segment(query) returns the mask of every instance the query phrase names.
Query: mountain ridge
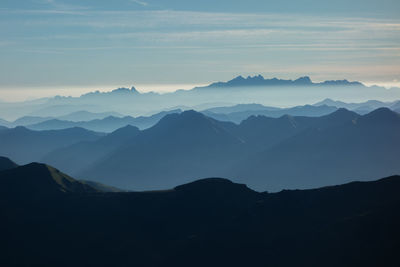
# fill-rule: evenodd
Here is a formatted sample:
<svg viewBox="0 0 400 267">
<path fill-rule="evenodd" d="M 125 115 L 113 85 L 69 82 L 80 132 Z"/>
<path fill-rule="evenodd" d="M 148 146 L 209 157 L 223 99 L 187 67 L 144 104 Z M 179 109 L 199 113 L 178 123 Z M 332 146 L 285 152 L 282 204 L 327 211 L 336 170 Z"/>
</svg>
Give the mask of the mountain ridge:
<svg viewBox="0 0 400 267">
<path fill-rule="evenodd" d="M 166 266 L 261 266 L 265 265 L 282 266 L 379 266 L 383 263 L 387 266 L 397 266 L 399 262 L 397 254 L 400 216 L 396 209 L 400 204 L 400 176 L 394 176 L 368 182 L 356 182 L 307 190 L 286 190 L 276 193 L 258 192 L 250 190 L 244 185 L 220 178 L 202 179 L 167 190 L 140 192 L 119 192 L 109 193 L 94 190 L 68 178 L 55 180 L 51 166 L 33 163 L 11 170 L 0 172 L 0 209 L 7 220 L 2 221 L 2 240 L 0 247 L 4 253 L 0 258 L 0 265 L 72 266 Z"/>
<path fill-rule="evenodd" d="M 347 80 L 328 80 L 323 82 L 317 83 L 313 82 L 310 77 L 306 76 L 293 80 L 288 80 L 280 79 L 276 78 L 266 79 L 261 75 L 254 76 L 248 76 L 246 79 L 242 76 L 238 76 L 226 82 L 216 82 L 209 85 L 204 88 L 229 87 L 252 86 L 356 86 L 365 87 L 365 85 L 358 81 L 350 82 Z"/>
</svg>

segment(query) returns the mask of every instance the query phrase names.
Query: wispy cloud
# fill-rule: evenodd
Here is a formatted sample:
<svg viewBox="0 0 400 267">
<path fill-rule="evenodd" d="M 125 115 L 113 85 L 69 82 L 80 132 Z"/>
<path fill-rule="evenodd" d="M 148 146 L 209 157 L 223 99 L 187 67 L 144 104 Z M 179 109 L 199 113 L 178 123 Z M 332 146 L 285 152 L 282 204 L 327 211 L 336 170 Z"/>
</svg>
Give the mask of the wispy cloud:
<svg viewBox="0 0 400 267">
<path fill-rule="evenodd" d="M 336 74 L 341 70 L 340 75 L 331 78 L 343 77 L 344 69 L 356 78 L 357 69 L 363 76 L 372 71 L 385 73 L 391 78 L 400 67 L 400 19 L 381 19 L 346 17 L 249 13 L 222 13 L 164 10 L 102 10 L 73 6 L 62 6 L 59 0 L 47 3 L 48 9 L 42 4 L 38 10 L 0 9 L 0 53 L 11 60 L 2 66 L 6 73 L 14 63 L 13 58 L 31 58 L 34 67 L 39 54 L 44 66 L 63 67 L 58 63 L 77 61 L 76 66 L 89 69 L 107 65 L 117 57 L 120 61 L 115 69 L 123 65 L 125 70 L 147 65 L 161 73 L 164 68 L 182 68 L 217 73 L 222 72 L 233 73 L 260 72 L 273 69 L 304 74 L 320 69 L 326 77 L 330 70 Z M 148 4 L 139 0 L 138 5 Z M 375 66 L 367 68 L 362 66 Z"/>
<path fill-rule="evenodd" d="M 143 1 L 137 0 L 130 0 L 130 1 L 140 5 L 143 6 L 148 6 L 148 3 Z"/>
</svg>

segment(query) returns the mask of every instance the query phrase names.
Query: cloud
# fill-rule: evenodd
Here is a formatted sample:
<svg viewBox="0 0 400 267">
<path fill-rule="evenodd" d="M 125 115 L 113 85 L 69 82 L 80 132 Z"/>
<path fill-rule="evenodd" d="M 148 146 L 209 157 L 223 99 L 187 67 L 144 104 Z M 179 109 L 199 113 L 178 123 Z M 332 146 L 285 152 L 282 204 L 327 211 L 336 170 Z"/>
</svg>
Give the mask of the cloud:
<svg viewBox="0 0 400 267">
<path fill-rule="evenodd" d="M 128 57 L 133 59 L 126 68 L 147 65 L 154 69 L 159 64 L 171 65 L 176 62 L 176 69 L 187 65 L 184 69 L 203 70 L 213 72 L 246 73 L 244 66 L 249 66 L 247 70 L 252 73 L 274 69 L 281 72 L 300 73 L 321 71 L 326 77 L 330 72 L 341 78 L 346 70 L 353 76 L 359 75 L 355 71 L 360 70 L 360 76 L 377 73 L 386 74 L 392 81 L 395 72 L 399 70 L 400 48 L 400 19 L 377 19 L 367 18 L 257 13 L 228 13 L 161 10 L 133 10 L 65 9 L 52 7 L 47 10 L 42 6 L 40 10 L 22 10 L 0 9 L 0 29 L 10 29 L 1 31 L 0 46 L 3 54 L 10 58 L 35 58 L 40 53 L 47 65 L 64 62 L 85 60 L 92 63 L 94 67 L 108 64 L 110 54 L 123 63 Z M 9 67 L 3 62 L 3 67 L 7 72 Z M 103 60 L 107 64 L 93 64 Z M 24 57 L 14 56 L 22 53 Z M 363 66 L 375 66 L 370 68 L 363 68 Z M 326 65 L 326 70 L 320 67 Z M 174 70 L 167 70 L 171 74 Z M 59 3 L 63 1 L 54 0 Z"/>
<path fill-rule="evenodd" d="M 148 6 L 148 3 L 140 0 L 130 0 L 130 1 L 140 5 L 143 6 Z"/>
</svg>

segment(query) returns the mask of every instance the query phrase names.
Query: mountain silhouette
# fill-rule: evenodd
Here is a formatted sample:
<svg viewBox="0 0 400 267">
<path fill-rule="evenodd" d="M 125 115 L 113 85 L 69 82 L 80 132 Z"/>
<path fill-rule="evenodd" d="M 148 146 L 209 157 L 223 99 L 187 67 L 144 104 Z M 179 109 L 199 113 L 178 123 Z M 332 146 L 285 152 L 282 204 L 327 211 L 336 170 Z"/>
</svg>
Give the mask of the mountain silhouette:
<svg viewBox="0 0 400 267">
<path fill-rule="evenodd" d="M 259 104 L 254 104 L 256 103 L 252 104 L 239 104 L 232 106 L 227 106 L 210 108 L 203 111 L 202 112 L 202 113 L 207 112 L 222 114 L 227 114 L 237 112 L 251 111 L 255 111 L 262 110 L 262 111 L 269 110 L 280 110 L 280 108 L 273 107 L 269 107 Z"/>
<path fill-rule="evenodd" d="M 65 172 L 72 175 L 76 175 L 84 169 L 89 167 L 98 160 L 115 150 L 129 143 L 129 140 L 137 136 L 141 131 L 136 127 L 128 125 L 113 132 L 108 135 L 92 141 L 84 141 L 80 142 L 54 150 L 43 157 L 41 161 L 45 162 L 60 169 Z"/>
<path fill-rule="evenodd" d="M 377 175 L 389 175 L 400 173 L 398 161 L 399 156 L 400 142 L 398 136 L 400 132 L 400 118 L 398 114 L 386 108 L 382 108 L 363 116 L 351 116 L 348 111 L 342 110 L 332 114 L 336 117 L 337 123 L 330 123 L 331 119 L 325 122 L 325 128 L 318 125 L 310 127 L 296 135 L 290 137 L 258 154 L 253 155 L 235 166 L 227 177 L 234 177 L 240 181 L 246 174 L 247 184 L 253 188 L 276 191 L 286 188 L 306 188 L 343 183 L 352 179 L 372 179 Z M 341 120 L 341 115 L 349 116 L 347 120 Z"/>
<path fill-rule="evenodd" d="M 97 192 L 99 191 L 84 183 L 82 183 L 74 179 L 52 167 L 44 164 L 34 163 L 30 163 L 30 164 L 6 170 L 0 171 L 0 188 L 2 195 L 15 195 L 23 197 L 43 197 L 49 195 L 58 195 L 68 193 L 84 193 Z"/>
<path fill-rule="evenodd" d="M 386 107 L 362 116 L 341 108 L 328 115 L 317 117 L 291 116 L 287 115 L 277 118 L 270 118 L 263 116 L 253 116 L 237 124 L 216 120 L 194 111 L 170 114 L 164 117 L 153 127 L 140 131 L 136 127 L 128 126 L 105 136 L 78 128 L 65 130 L 36 132 L 23 128 L 7 129 L 0 132 L 0 143 L 3 155 L 11 158 L 20 164 L 32 161 L 39 161 L 52 165 L 64 172 L 83 180 L 91 180 L 126 190 L 143 190 L 169 188 L 204 177 L 227 177 L 258 190 L 278 191 L 289 188 L 309 188 L 391 175 L 399 173 L 398 154 L 400 146 L 397 138 L 400 126 L 399 115 Z"/>
<path fill-rule="evenodd" d="M 303 117 L 283 116 L 279 118 L 270 118 L 262 116 L 253 116 L 238 125 L 228 122 L 217 121 L 195 111 L 190 111 L 166 116 L 155 126 L 141 132 L 127 142 L 122 142 L 106 155 L 85 147 L 82 153 L 84 163 L 86 158 L 93 158 L 98 159 L 87 167 L 83 168 L 74 166 L 86 166 L 79 164 L 80 159 L 72 160 L 80 153 L 68 148 L 63 149 L 46 157 L 43 161 L 82 179 L 90 179 L 121 188 L 133 190 L 159 189 L 171 187 L 200 178 L 217 176 L 228 177 L 234 177 L 236 182 L 247 183 L 242 177 L 250 178 L 252 188 L 266 190 L 284 189 L 278 182 L 268 182 L 268 176 L 264 179 L 255 178 L 251 173 L 262 173 L 266 169 L 261 165 L 254 165 L 258 160 L 267 157 L 263 153 L 292 139 L 296 140 L 310 132 L 328 132 L 332 129 L 339 129 L 351 125 L 361 116 L 353 112 L 344 109 L 340 109 L 335 112 L 325 116 L 317 117 Z M 319 185 L 326 185 L 330 184 L 329 180 L 313 181 Z M 351 181 L 352 177 L 339 176 L 340 181 Z M 390 127 L 384 130 L 383 135 L 390 131 Z M 377 173 L 382 172 L 382 168 L 377 168 Z M 66 164 L 70 159 L 73 164 Z M 314 187 L 311 182 L 308 187 Z M 250 174 L 245 176 L 245 171 Z M 272 153 L 269 157 L 275 157 Z M 102 158 L 97 157 L 98 153 Z M 386 158 L 382 157 L 381 162 Z M 301 154 L 302 150 L 297 151 Z"/>
<path fill-rule="evenodd" d="M 86 129 L 93 131 L 102 132 L 112 132 L 118 129 L 127 125 L 135 126 L 141 129 L 149 128 L 155 124 L 163 117 L 168 114 L 176 113 L 180 113 L 182 110 L 173 110 L 169 111 L 165 111 L 146 117 L 142 116 L 134 118 L 130 116 L 120 117 L 109 116 L 102 119 L 96 119 L 88 121 L 68 121 L 57 119 L 46 120 L 36 124 L 29 125 L 25 126 L 30 129 L 37 130 L 57 130 L 78 127 Z"/>
<path fill-rule="evenodd" d="M 57 119 L 62 120 L 79 122 L 77 121 L 88 121 L 98 119 L 103 119 L 107 117 L 113 116 L 114 117 L 124 117 L 123 115 L 116 112 L 104 112 L 96 113 L 83 110 L 79 111 L 77 111 L 72 113 L 57 117 Z M 31 123 L 29 124 L 34 124 L 32 123 Z"/>
<path fill-rule="evenodd" d="M 211 109 L 203 111 L 204 114 L 215 119 L 223 121 L 231 121 L 237 123 L 239 123 L 251 116 L 261 115 L 274 118 L 278 118 L 285 115 L 298 116 L 318 117 L 329 114 L 337 110 L 337 108 L 333 106 L 329 106 L 323 105 L 317 106 L 306 105 L 302 106 L 298 106 L 290 108 L 280 108 L 282 109 L 267 107 L 263 109 L 259 106 L 257 109 L 253 109 L 243 110 L 240 106 L 236 109 L 242 109 L 239 111 L 229 112 L 230 110 L 234 110 L 236 106 L 227 109 L 219 108 Z"/>
<path fill-rule="evenodd" d="M 233 87 L 256 86 L 359 86 L 364 87 L 363 83 L 357 82 L 350 82 L 346 80 L 325 81 L 320 83 L 313 83 L 309 76 L 301 77 L 295 80 L 287 80 L 274 78 L 270 79 L 266 79 L 260 75 L 255 76 L 249 76 L 246 78 L 239 76 L 229 81 L 225 82 L 218 82 L 210 84 L 207 88 L 224 87 Z"/>
<path fill-rule="evenodd" d="M 18 165 L 14 162 L 9 159 L 10 158 L 0 156 L 0 171 L 11 169 L 18 167 Z"/>
<path fill-rule="evenodd" d="M 64 146 L 68 146 L 81 141 L 86 141 L 95 140 L 101 137 L 103 134 L 98 133 L 79 128 L 73 128 L 61 130 L 41 131 L 33 131 L 23 127 L 17 127 L 15 128 L 7 129 L 0 131 L 0 150 L 2 155 L 13 159 L 19 164 L 25 164 L 33 161 L 37 161 L 47 154 L 56 149 Z"/>
<path fill-rule="evenodd" d="M 219 172 L 235 158 L 235 154 L 240 153 L 244 142 L 230 132 L 225 123 L 219 122 L 195 111 L 187 111 L 180 114 L 171 114 L 166 116 L 156 125 L 139 133 L 137 136 L 77 175 L 78 178 L 94 180 L 121 188 L 128 188 L 134 190 L 148 189 L 157 184 L 157 188 L 166 188 L 190 181 L 188 178 L 193 177 L 199 178 L 203 177 L 218 176 Z"/>
<path fill-rule="evenodd" d="M 211 107 L 216 107 L 218 103 L 232 104 L 255 103 L 273 103 L 280 106 L 289 106 L 298 105 L 310 100 L 314 101 L 331 97 L 340 97 L 350 99 L 358 99 L 361 94 L 363 98 L 378 96 L 383 99 L 393 99 L 396 90 L 386 90 L 382 87 L 374 86 L 365 86 L 361 83 L 344 80 L 336 80 L 321 82 L 314 82 L 307 76 L 292 80 L 274 78 L 270 80 L 259 75 L 245 78 L 240 75 L 230 81 L 213 83 L 207 86 L 194 88 L 190 90 L 181 90 L 177 87 L 175 91 L 166 93 L 148 92 L 140 92 L 133 88 L 121 88 L 107 92 L 96 91 L 76 97 L 59 96 L 18 103 L 6 103 L 0 107 L 0 117 L 7 119 L 13 119 L 25 116 L 51 117 L 57 119 L 67 114 L 85 110 L 95 113 L 102 113 L 112 111 L 121 114 L 129 114 L 136 117 L 145 114 L 152 114 L 156 111 L 168 110 L 174 107 L 188 107 L 192 109 L 214 103 Z M 298 94 L 300 89 L 302 93 L 298 99 L 292 96 Z M 368 113 L 371 109 L 359 111 L 363 114 Z M 17 125 L 4 125 L 12 128 Z M 70 119 L 75 121 L 76 117 Z M 136 126 L 142 129 L 141 125 Z M 29 125 L 40 123 L 36 122 Z M 91 130 L 102 131 L 98 129 Z M 117 128 L 113 128 L 110 132 Z"/>
<path fill-rule="evenodd" d="M 394 176 L 372 182 L 360 182 L 309 190 L 287 190 L 277 193 L 258 193 L 241 184 L 236 184 L 224 179 L 216 178 L 204 179 L 163 191 L 110 193 L 100 192 L 65 175 L 46 165 L 35 163 L 0 172 L 0 209 L 3 216 L 1 232 L 2 237 L 0 262 L 1 266 L 89 266 L 240 266 L 351 266 L 396 266 L 400 263 L 397 254 L 400 218 L 397 208 L 400 204 L 400 176 Z"/>
<path fill-rule="evenodd" d="M 389 108 L 393 110 L 396 110 L 397 105 L 400 105 L 399 101 L 389 102 L 385 102 L 374 100 L 370 100 L 365 102 L 357 103 L 347 103 L 340 101 L 336 101 L 328 98 L 324 100 L 313 105 L 316 106 L 322 106 L 324 105 L 331 106 L 339 108 L 344 108 L 355 111 L 356 112 L 360 114 L 364 115 L 376 109 L 380 108 L 385 107 Z"/>
</svg>

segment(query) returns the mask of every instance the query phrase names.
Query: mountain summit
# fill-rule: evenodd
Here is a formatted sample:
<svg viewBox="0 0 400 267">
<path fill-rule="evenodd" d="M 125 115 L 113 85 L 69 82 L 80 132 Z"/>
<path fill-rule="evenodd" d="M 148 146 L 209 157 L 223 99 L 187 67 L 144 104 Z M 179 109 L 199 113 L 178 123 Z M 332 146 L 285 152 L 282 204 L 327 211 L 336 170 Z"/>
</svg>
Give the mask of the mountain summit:
<svg viewBox="0 0 400 267">
<path fill-rule="evenodd" d="M 301 77 L 295 80 L 288 80 L 275 78 L 269 79 L 265 79 L 262 75 L 250 76 L 246 78 L 242 77 L 244 76 L 239 76 L 229 81 L 225 82 L 219 82 L 213 83 L 205 88 L 224 87 L 230 87 L 253 86 L 359 86 L 364 87 L 364 85 L 357 81 L 351 82 L 347 80 L 338 80 L 326 81 L 318 83 L 314 83 L 308 76 Z"/>
<path fill-rule="evenodd" d="M 19 195 L 24 195 L 25 197 L 36 196 L 57 195 L 65 193 L 85 193 L 96 192 L 99 191 L 86 184 L 80 182 L 59 171 L 56 169 L 47 165 L 38 163 L 30 163 L 30 164 L 18 167 L 0 172 L 0 193 L 3 195 L 11 194 L 12 195 L 18 194 Z"/>
</svg>

